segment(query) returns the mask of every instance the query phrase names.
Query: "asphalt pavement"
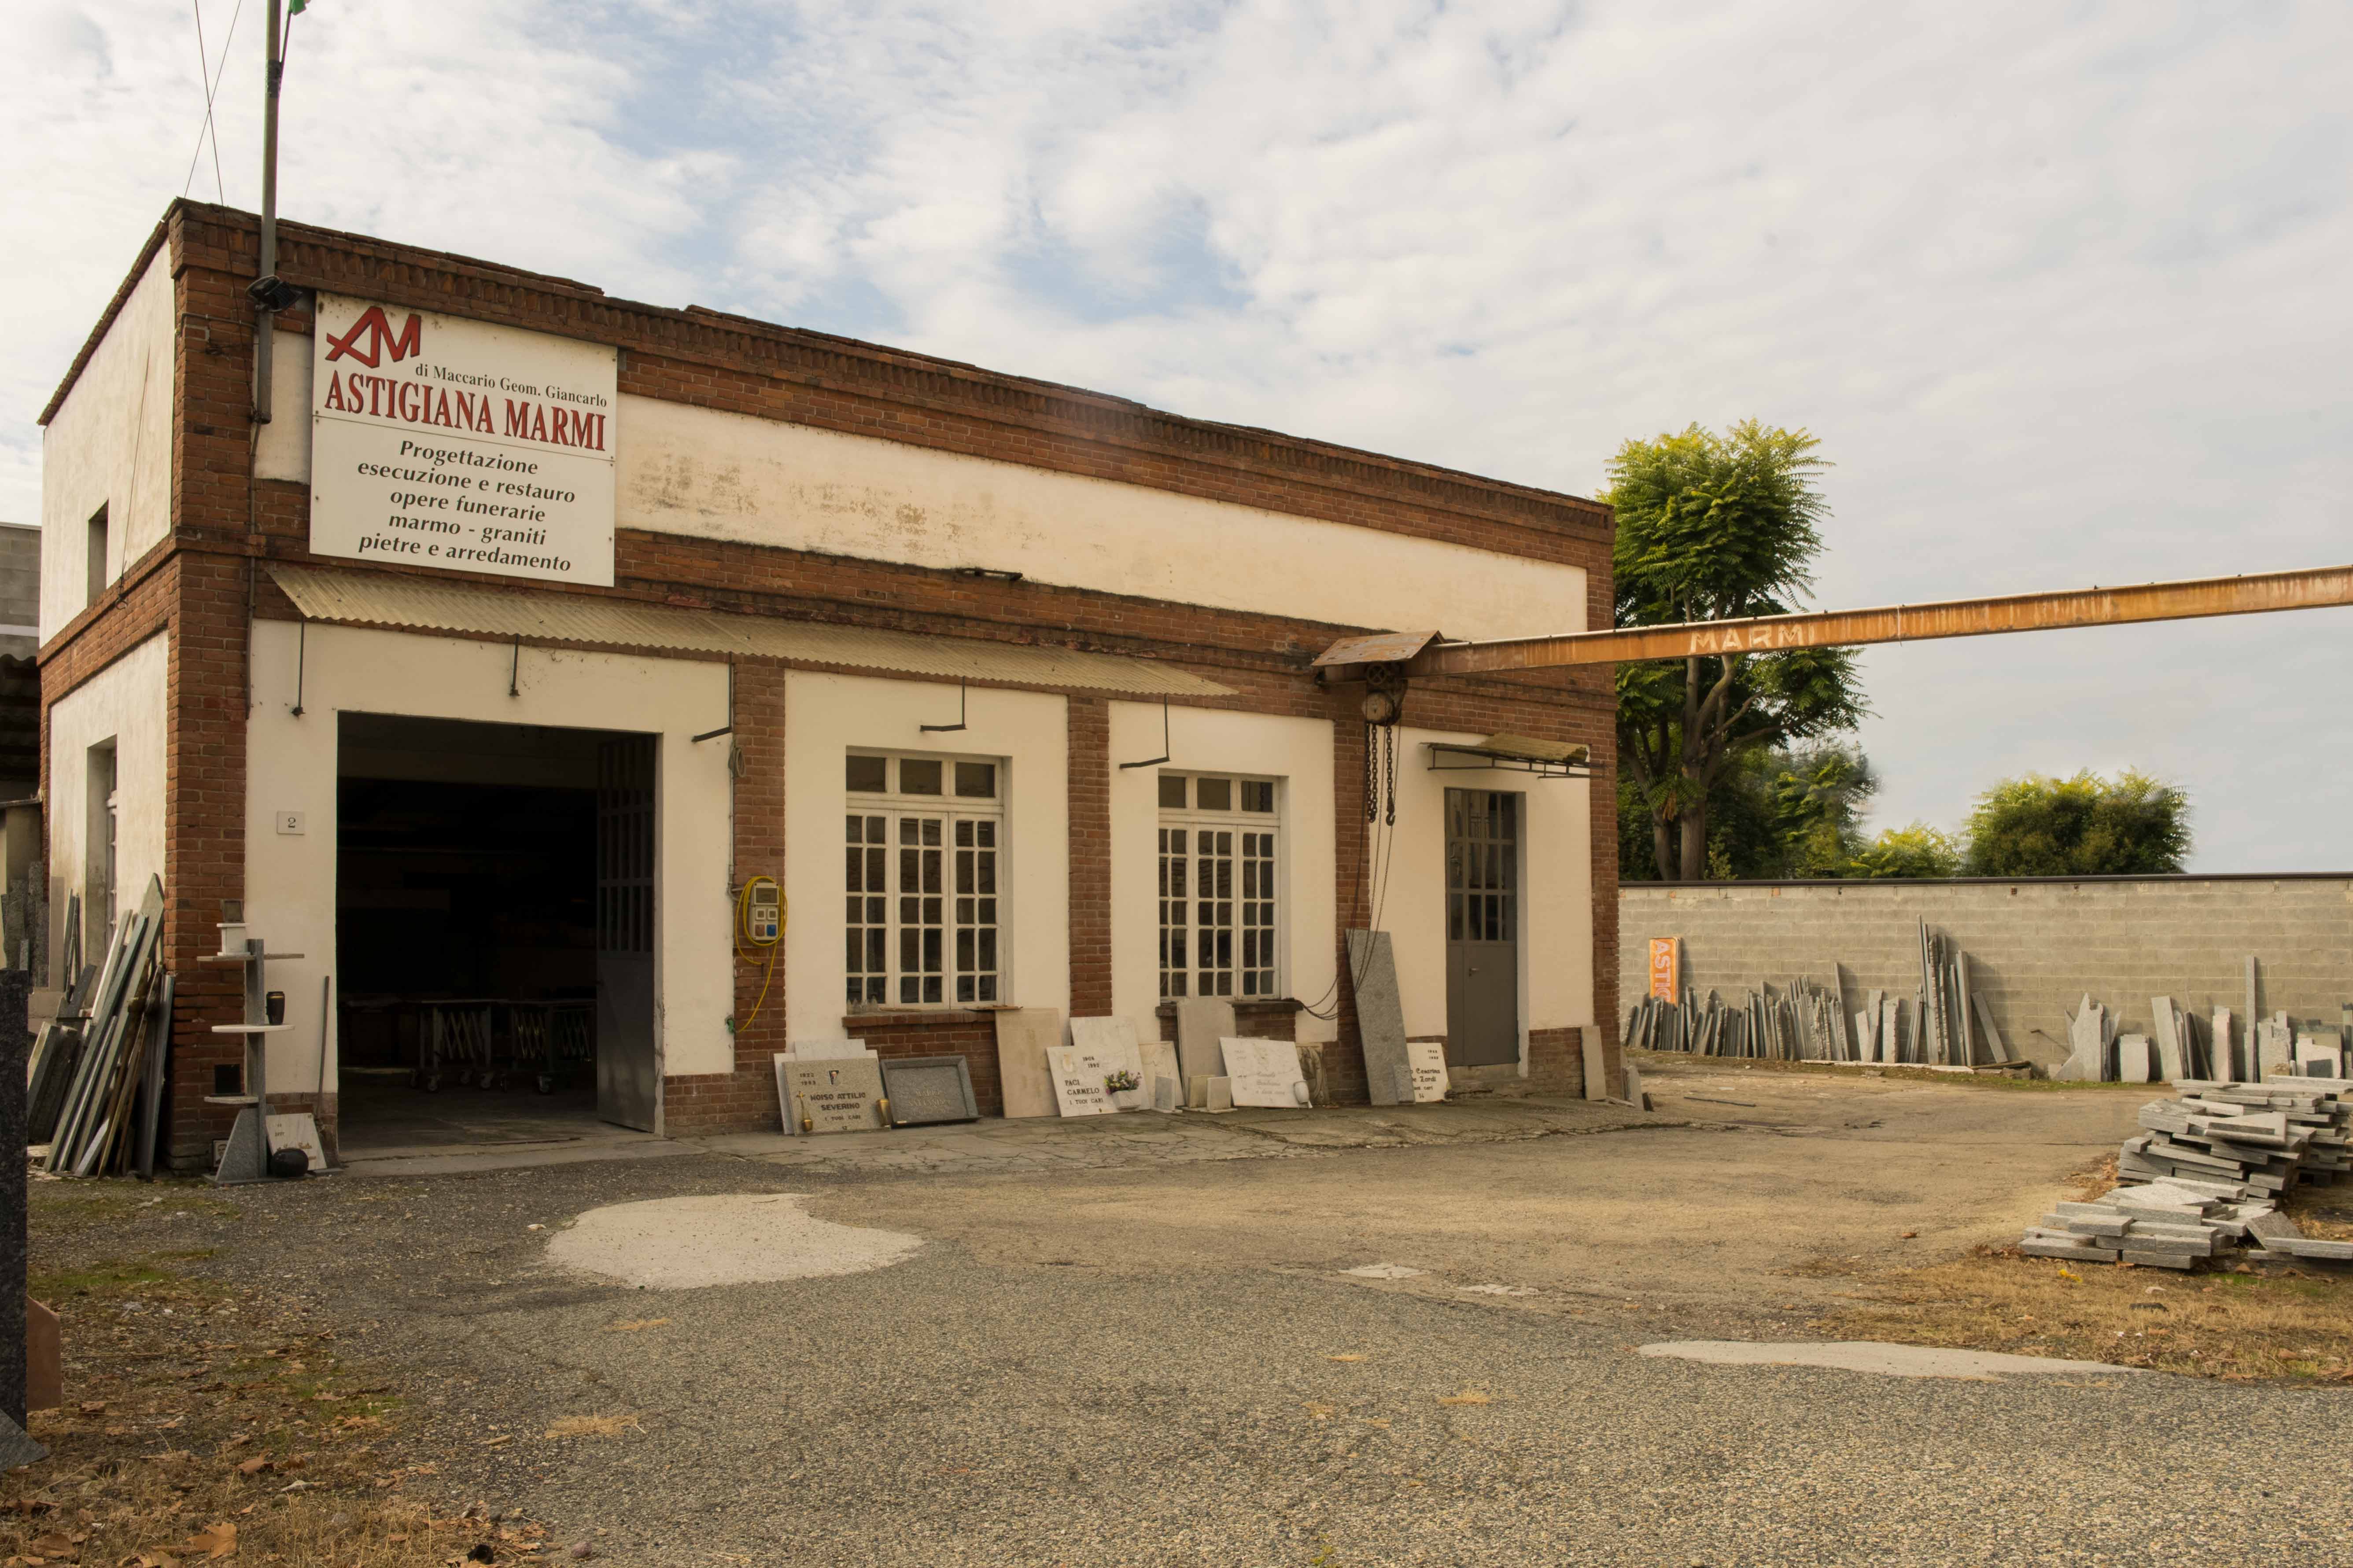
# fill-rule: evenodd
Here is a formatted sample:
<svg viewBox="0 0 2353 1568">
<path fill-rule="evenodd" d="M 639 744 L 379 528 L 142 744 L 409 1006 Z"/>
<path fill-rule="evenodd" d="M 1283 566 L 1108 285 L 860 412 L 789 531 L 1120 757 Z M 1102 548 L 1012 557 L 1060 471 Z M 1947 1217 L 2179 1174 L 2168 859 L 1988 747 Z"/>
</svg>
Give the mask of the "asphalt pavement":
<svg viewBox="0 0 2353 1568">
<path fill-rule="evenodd" d="M 451 1499 L 520 1509 L 623 1564 L 1534 1564 L 2353 1563 L 2344 1392 L 2095 1372 L 1977 1381 L 1643 1357 L 1640 1345 L 1674 1339 L 1796 1339 L 1828 1283 L 1783 1270 L 1827 1249 L 1875 1265 L 1912 1257 L 1918 1213 L 1944 1216 L 1947 1249 L 2041 1202 L 2114 1131 L 2116 1098 L 1776 1083 L 1738 1092 L 1740 1120 L 1502 1141 L 1365 1148 L 1282 1142 L 1281 1157 L 947 1173 L 785 1166 L 727 1152 L 392 1181 L 331 1179 L 238 1192 L 240 1220 L 178 1222 L 224 1248 L 207 1264 L 320 1299 L 352 1353 L 396 1369 Z M 683 1289 L 629 1289 L 552 1265 L 548 1240 L 592 1209 L 673 1196 L 796 1192 L 818 1219 L 923 1237 L 906 1260 L 836 1276 Z M 555 1422 L 617 1416 L 615 1436 L 550 1437 Z M 1711 1227 L 1742 1233 L 1711 1252 Z"/>
</svg>

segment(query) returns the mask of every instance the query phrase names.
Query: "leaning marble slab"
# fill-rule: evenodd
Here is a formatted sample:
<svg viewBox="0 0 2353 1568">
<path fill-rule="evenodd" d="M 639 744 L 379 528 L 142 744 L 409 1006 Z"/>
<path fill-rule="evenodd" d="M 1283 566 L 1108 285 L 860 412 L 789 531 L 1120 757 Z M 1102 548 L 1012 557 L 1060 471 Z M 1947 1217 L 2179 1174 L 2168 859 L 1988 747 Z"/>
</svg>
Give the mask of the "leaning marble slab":
<svg viewBox="0 0 2353 1568">
<path fill-rule="evenodd" d="M 1231 1086 L 1233 1104 L 1238 1108 L 1295 1108 L 1309 1105 L 1310 1096 L 1298 1058 L 1298 1047 L 1292 1041 L 1229 1037 L 1219 1042 Z"/>
<path fill-rule="evenodd" d="M 1118 1111 L 1104 1081 L 1113 1069 L 1103 1057 L 1093 1051 L 1073 1046 L 1050 1047 L 1045 1054 L 1060 1113 L 1064 1118 L 1114 1114 Z"/>
<path fill-rule="evenodd" d="M 1115 1109 L 1122 1110 L 1144 1110 L 1149 1103 L 1150 1090 L 1134 1021 L 1124 1016 L 1073 1017 L 1069 1024 L 1072 1047 L 1092 1053 L 1105 1064 L 1106 1079 L 1124 1076 L 1134 1081 L 1134 1089 L 1117 1089 L 1105 1085 Z"/>
</svg>

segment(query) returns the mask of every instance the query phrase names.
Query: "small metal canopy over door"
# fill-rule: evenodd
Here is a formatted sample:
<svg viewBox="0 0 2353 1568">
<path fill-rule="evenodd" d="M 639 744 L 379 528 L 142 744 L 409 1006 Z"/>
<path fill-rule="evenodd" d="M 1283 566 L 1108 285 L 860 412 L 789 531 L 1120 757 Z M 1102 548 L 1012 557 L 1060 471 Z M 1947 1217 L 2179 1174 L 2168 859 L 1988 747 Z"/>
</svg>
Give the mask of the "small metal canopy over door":
<svg viewBox="0 0 2353 1568">
<path fill-rule="evenodd" d="M 1517 833 L 1519 795 L 1513 793 L 1451 788 L 1445 792 L 1447 888 L 1448 1061 L 1453 1066 L 1478 1067 L 1517 1063 L 1519 1052 L 1517 1003 Z"/>
<path fill-rule="evenodd" d="M 607 1121 L 644 1131 L 655 1131 L 659 1079 L 655 1031 L 655 824 L 656 736 L 627 736 L 599 743 L 597 811 L 597 1025 L 596 1048 L 598 1116 Z"/>
</svg>

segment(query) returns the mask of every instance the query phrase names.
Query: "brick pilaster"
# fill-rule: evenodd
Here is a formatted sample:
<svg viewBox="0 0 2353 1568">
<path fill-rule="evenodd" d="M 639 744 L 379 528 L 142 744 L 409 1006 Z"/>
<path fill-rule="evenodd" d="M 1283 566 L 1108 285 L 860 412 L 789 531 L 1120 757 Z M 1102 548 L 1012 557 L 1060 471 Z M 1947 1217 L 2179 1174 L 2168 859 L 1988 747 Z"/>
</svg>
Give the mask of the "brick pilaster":
<svg viewBox="0 0 2353 1568">
<path fill-rule="evenodd" d="M 1068 700 L 1068 772 L 1071 1016 L 1107 1016 L 1113 1011 L 1109 718 L 1106 700 L 1075 695 Z"/>
<path fill-rule="evenodd" d="M 683 1136 L 726 1131 L 776 1130 L 781 1127 L 771 1057 L 786 1047 L 786 970 L 779 943 L 771 970 L 768 951 L 734 963 L 734 1068 L 731 1073 L 668 1077 L 664 1083 L 663 1128 L 668 1133 Z M 737 665 L 733 671 L 732 737 L 737 758 L 733 788 L 732 891 L 754 877 L 765 875 L 783 883 L 785 865 L 785 742 L 786 670 L 772 665 Z M 786 910 L 787 919 L 839 920 L 838 900 L 834 909 Z"/>
</svg>

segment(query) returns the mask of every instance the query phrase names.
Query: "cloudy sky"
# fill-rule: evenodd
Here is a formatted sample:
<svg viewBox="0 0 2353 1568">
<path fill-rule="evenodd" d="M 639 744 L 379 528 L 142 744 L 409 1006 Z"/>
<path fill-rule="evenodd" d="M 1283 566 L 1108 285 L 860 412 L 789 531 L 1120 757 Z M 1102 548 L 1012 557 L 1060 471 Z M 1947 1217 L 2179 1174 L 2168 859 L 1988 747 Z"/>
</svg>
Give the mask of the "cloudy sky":
<svg viewBox="0 0 2353 1568">
<path fill-rule="evenodd" d="M 543 268 L 661 304 L 699 303 L 1109 390 L 1190 415 L 1303 433 L 1586 494 L 1622 438 L 1751 416 L 1814 430 L 1837 465 L 1820 602 L 1840 606 L 2353 561 L 2353 5 L 2313 4 L 1704 4 L 1648 0 L 1117 5 L 1116 0 L 721 5 L 700 0 L 316 0 L 291 34 L 281 204 L 289 216 Z M 2345 721 L 2353 610 L 1873 649 L 1866 746 L 1887 779 L 1877 820 L 1956 825 L 1988 783 L 2016 772 L 2145 767 L 2191 792 L 2200 870 L 2353 868 L 2353 728 Z M 169 197 L 257 202 L 260 0 L 16 0 L 0 132 L 15 151 L 0 266 L 0 517 L 37 517 L 39 408 Z M 217 168 L 204 121 L 197 18 L 220 72 Z"/>
</svg>

